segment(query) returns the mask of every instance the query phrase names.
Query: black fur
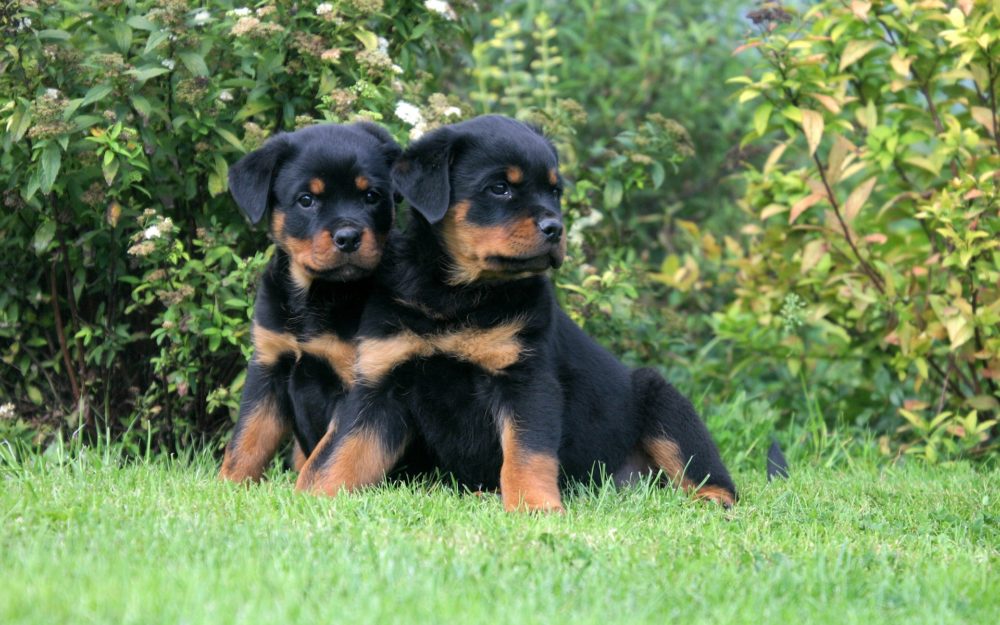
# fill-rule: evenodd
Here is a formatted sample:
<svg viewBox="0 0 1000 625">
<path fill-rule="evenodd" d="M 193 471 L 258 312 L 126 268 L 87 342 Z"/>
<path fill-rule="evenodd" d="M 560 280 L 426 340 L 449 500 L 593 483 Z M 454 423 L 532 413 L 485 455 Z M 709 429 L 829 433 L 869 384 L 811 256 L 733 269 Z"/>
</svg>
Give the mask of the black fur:
<svg viewBox="0 0 1000 625">
<path fill-rule="evenodd" d="M 651 466 L 643 441 L 668 441 L 679 450 L 675 464 L 685 475 L 670 475 L 694 490 L 709 486 L 725 490 L 722 503 L 735 501 L 735 488 L 710 436 L 688 400 L 651 369 L 630 370 L 588 336 L 559 308 L 545 270 L 560 264 L 565 243 L 555 239 L 562 232 L 557 153 L 549 141 L 535 129 L 508 118 L 488 115 L 430 133 L 405 151 L 393 171 L 396 186 L 414 209 L 407 232 L 391 249 L 377 276 L 378 282 L 366 308 L 359 332 L 359 372 L 377 371 L 365 364 L 379 345 L 445 345 L 403 359 L 384 375 L 363 375 L 336 412 L 337 434 L 322 441 L 311 461 L 311 471 L 300 476 L 298 488 L 329 492 L 363 485 L 351 470 L 342 466 L 341 446 L 360 432 L 375 435 L 390 459 L 415 441 L 426 448 L 434 464 L 471 488 L 499 488 L 509 510 L 522 504 L 503 488 L 520 482 L 500 476 L 506 463 L 501 433 L 511 432 L 510 449 L 547 467 L 546 459 L 557 459 L 562 478 L 588 479 L 607 474 L 623 481 L 664 467 Z M 486 270 L 456 272 L 455 228 L 468 228 L 470 246 L 486 241 L 501 247 L 481 250 Z M 475 335 L 516 323 L 517 360 L 493 371 L 501 343 L 475 343 Z M 531 503 L 530 484 L 520 495 L 531 509 L 559 509 L 559 502 Z M 434 339 L 468 331 L 469 340 L 456 346 Z M 465 212 L 458 227 L 455 220 L 458 209 Z M 519 236 L 518 245 L 502 246 Z M 532 223 L 542 232 L 532 237 Z"/>
<path fill-rule="evenodd" d="M 269 229 L 277 248 L 259 283 L 253 317 L 255 353 L 249 365 L 238 422 L 226 451 L 221 476 L 230 480 L 258 479 L 286 433 L 292 432 L 300 449 L 307 456 L 325 433 L 335 406 L 343 398 L 350 383 L 342 374 L 351 370 L 353 351 L 344 356 L 347 366 L 337 371 L 320 346 L 329 344 L 351 350 L 363 308 L 373 285 L 372 273 L 378 263 L 393 222 L 394 201 L 389 169 L 402 151 L 386 131 L 369 123 L 346 125 L 319 125 L 271 138 L 262 148 L 245 156 L 229 170 L 230 191 L 241 210 L 253 224 L 270 214 Z M 353 242 L 336 243 L 337 233 L 356 238 L 357 249 L 349 249 Z M 363 177 L 365 189 L 357 186 Z"/>
</svg>

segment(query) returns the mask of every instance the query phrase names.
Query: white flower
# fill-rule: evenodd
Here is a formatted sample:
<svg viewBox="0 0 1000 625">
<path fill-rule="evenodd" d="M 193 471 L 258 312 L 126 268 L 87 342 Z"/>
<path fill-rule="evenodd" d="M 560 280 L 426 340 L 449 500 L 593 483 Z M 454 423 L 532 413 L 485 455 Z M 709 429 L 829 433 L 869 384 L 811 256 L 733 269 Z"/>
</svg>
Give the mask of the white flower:
<svg viewBox="0 0 1000 625">
<path fill-rule="evenodd" d="M 384 37 L 377 37 L 377 50 L 382 53 L 388 55 L 389 41 Z"/>
<path fill-rule="evenodd" d="M 193 18 L 193 24 L 200 25 L 206 23 L 211 19 L 210 13 L 205 10 L 200 10 Z"/>
<path fill-rule="evenodd" d="M 144 230 L 143 235 L 144 239 L 147 240 L 158 238 L 161 236 L 161 231 L 157 225 L 153 225 L 148 227 Z"/>
<path fill-rule="evenodd" d="M 424 4 L 426 9 L 435 13 L 448 20 L 452 21 L 458 18 L 455 12 L 448 2 L 441 0 L 425 0 Z"/>
<path fill-rule="evenodd" d="M 244 7 L 236 8 L 229 12 L 229 13 L 238 17 L 243 17 L 251 15 L 251 9 Z"/>
<path fill-rule="evenodd" d="M 461 116 L 461 109 L 454 106 L 444 108 L 443 113 L 444 117 Z"/>
<path fill-rule="evenodd" d="M 54 88 L 47 88 L 45 92 L 45 97 L 52 99 L 56 99 L 60 97 L 61 93 L 58 89 Z"/>
<path fill-rule="evenodd" d="M 217 97 L 219 101 L 224 102 L 230 102 L 234 100 L 234 97 L 231 91 L 226 89 L 220 91 L 219 95 Z"/>
<path fill-rule="evenodd" d="M 398 74 L 402 74 L 404 71 L 402 67 L 397 64 L 393 64 L 391 68 L 394 73 Z"/>
<path fill-rule="evenodd" d="M 165 59 L 161 61 L 161 65 L 171 71 L 175 68 L 176 61 L 172 59 Z"/>
<path fill-rule="evenodd" d="M 332 3 L 324 2 L 316 6 L 315 11 L 316 15 L 321 16 L 331 13 L 333 9 Z"/>
<path fill-rule="evenodd" d="M 0 406 L 0 419 L 12 419 L 16 417 L 16 409 L 13 403 L 8 402 Z"/>
<path fill-rule="evenodd" d="M 422 123 L 424 120 L 423 116 L 418 107 L 405 101 L 401 101 L 397 103 L 394 111 L 396 116 L 404 122 L 412 126 L 416 126 Z"/>
</svg>

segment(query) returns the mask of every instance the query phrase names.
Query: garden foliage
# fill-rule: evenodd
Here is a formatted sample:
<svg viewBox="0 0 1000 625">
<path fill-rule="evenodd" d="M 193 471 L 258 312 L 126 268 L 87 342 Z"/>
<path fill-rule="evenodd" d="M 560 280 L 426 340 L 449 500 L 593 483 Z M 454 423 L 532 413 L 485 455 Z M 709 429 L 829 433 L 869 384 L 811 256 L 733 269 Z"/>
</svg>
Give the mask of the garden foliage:
<svg viewBox="0 0 1000 625">
<path fill-rule="evenodd" d="M 989 447 L 989 433 L 1000 403 L 1000 239 L 1000 2 L 819 1 L 800 16 L 770 2 L 749 14 L 759 31 L 736 51 L 759 59 L 752 73 L 731 80 L 741 86 L 737 101 L 753 109 L 753 124 L 743 142 L 768 145 L 767 162 L 746 172 L 744 244 L 727 238 L 725 259 L 707 249 L 704 255 L 721 264 L 735 295 L 732 305 L 715 317 L 718 335 L 744 348 L 748 376 L 767 361 L 783 360 L 792 378 L 841 396 L 841 409 L 863 424 L 898 430 L 903 450 L 931 458 Z"/>
</svg>

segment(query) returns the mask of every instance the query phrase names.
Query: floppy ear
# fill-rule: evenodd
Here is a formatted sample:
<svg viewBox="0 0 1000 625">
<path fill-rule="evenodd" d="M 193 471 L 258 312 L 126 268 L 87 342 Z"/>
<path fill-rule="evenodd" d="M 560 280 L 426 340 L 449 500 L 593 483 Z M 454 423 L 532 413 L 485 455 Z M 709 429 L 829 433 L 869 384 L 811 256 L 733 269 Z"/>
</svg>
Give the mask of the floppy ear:
<svg viewBox="0 0 1000 625">
<path fill-rule="evenodd" d="M 449 175 L 449 169 L 458 134 L 447 127 L 443 127 L 432 132 L 419 140 L 407 149 L 397 161 L 392 171 L 392 179 L 396 189 L 410 204 L 417 211 L 432 224 L 439 222 L 445 215 L 449 207 L 451 190 Z"/>
<path fill-rule="evenodd" d="M 244 216 L 253 224 L 257 224 L 270 207 L 271 187 L 277 166 L 289 155 L 291 143 L 285 134 L 278 134 L 267 141 L 263 147 L 246 155 L 230 168 L 228 176 L 230 192 Z"/>
<path fill-rule="evenodd" d="M 402 149 L 387 130 L 380 126 L 370 122 L 355 122 L 354 126 L 366 132 L 376 138 L 379 142 L 388 167 L 392 167 L 401 154 Z"/>
</svg>

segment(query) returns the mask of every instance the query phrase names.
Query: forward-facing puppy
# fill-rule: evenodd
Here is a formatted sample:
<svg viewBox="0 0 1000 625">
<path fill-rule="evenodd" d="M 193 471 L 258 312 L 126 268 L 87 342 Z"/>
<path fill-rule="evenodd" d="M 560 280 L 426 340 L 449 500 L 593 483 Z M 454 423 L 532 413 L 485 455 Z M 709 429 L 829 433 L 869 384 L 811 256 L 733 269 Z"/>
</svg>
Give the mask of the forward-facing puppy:
<svg viewBox="0 0 1000 625">
<path fill-rule="evenodd" d="M 338 409 L 331 428 L 301 472 L 297 488 L 331 494 L 380 481 L 416 436 L 428 449 L 435 463 L 472 488 L 499 488 L 506 510 L 561 510 L 560 476 L 585 480 L 607 474 L 620 482 L 659 471 L 679 486 L 728 506 L 736 500 L 735 488 L 709 434 L 688 400 L 651 369 L 630 370 L 591 339 L 558 307 L 546 271 L 561 264 L 566 249 L 560 204 L 562 188 L 555 149 L 539 132 L 510 118 L 486 116 L 434 131 L 410 147 L 393 167 L 393 182 L 414 209 L 409 229 L 378 273 L 379 283 L 367 306 L 360 329 L 355 386 Z"/>
<path fill-rule="evenodd" d="M 273 137 L 260 149 L 247 155 L 229 170 L 230 190 L 241 210 L 254 225 L 269 214 L 269 232 L 277 248 L 258 285 L 252 330 L 254 352 L 246 378 L 238 421 L 225 453 L 219 477 L 233 481 L 258 480 L 288 432 L 295 433 L 295 463 L 298 469 L 326 431 L 333 410 L 353 382 L 354 337 L 373 282 L 371 275 L 380 262 L 393 221 L 394 207 L 390 168 L 402 150 L 385 130 L 370 123 L 347 125 L 320 125 Z"/>
</svg>

